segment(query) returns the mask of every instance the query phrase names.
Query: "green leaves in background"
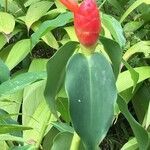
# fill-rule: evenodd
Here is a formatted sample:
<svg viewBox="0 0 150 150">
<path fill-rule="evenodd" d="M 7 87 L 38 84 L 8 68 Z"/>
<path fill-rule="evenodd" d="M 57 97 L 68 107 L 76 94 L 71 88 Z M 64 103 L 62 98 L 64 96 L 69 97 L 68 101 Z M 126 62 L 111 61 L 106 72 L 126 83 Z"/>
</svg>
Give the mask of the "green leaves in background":
<svg viewBox="0 0 150 150">
<path fill-rule="evenodd" d="M 9 34 L 13 31 L 15 24 L 15 19 L 11 14 L 4 12 L 0 12 L 0 21 L 1 19 L 0 24 L 0 32 L 7 34 Z"/>
<path fill-rule="evenodd" d="M 123 33 L 123 30 L 120 23 L 113 17 L 109 15 L 103 14 L 102 15 L 102 22 L 106 28 L 110 31 L 111 35 L 113 36 L 115 40 L 120 46 L 122 48 L 125 46 L 126 42 L 126 40 Z"/>
<path fill-rule="evenodd" d="M 97 148 L 100 141 L 101 142 L 105 136 L 110 126 L 111 126 L 114 113 L 114 109 L 115 101 L 117 97 L 117 93 L 115 85 L 115 78 L 111 66 L 103 55 L 99 53 L 93 53 L 92 55 L 86 56 L 79 53 L 72 56 L 69 61 L 67 67 L 66 72 L 66 76 L 65 85 L 68 97 L 69 97 L 70 111 L 71 118 L 76 132 L 80 136 L 84 143 L 87 150 L 95 150 L 96 146 Z"/>
<path fill-rule="evenodd" d="M 30 51 L 30 45 L 31 47 L 30 40 L 31 39 L 23 39 L 25 40 L 18 41 L 12 48 L 5 62 L 8 67 L 10 70 L 12 69 L 27 56 Z M 16 56 L 17 54 L 17 58 Z"/>
<path fill-rule="evenodd" d="M 47 65 L 47 81 L 45 91 L 45 97 L 48 104 L 52 113 L 53 113 L 57 116 L 56 108 L 56 104 L 55 100 L 56 96 L 60 89 L 64 81 L 65 69 L 66 65 L 68 61 L 68 60 L 74 52 L 78 44 L 77 42 L 68 42 L 68 43 L 61 47 L 48 62 Z"/>
<path fill-rule="evenodd" d="M 130 113 L 128 109 L 127 105 L 124 100 L 120 97 L 119 97 L 117 101 L 117 102 L 119 106 L 119 108 L 128 121 L 132 129 L 137 140 L 138 144 L 140 150 L 147 150 L 149 146 L 150 142 L 150 139 L 147 131 L 136 121 Z"/>
<path fill-rule="evenodd" d="M 46 13 L 52 5 L 54 3 L 52 3 L 48 1 L 40 1 L 42 2 L 38 2 L 31 5 L 28 10 L 25 18 L 25 22 L 28 28 L 29 29 L 34 22 L 38 20 L 45 14 L 46 14 Z"/>
<path fill-rule="evenodd" d="M 120 66 L 122 58 L 122 53 L 123 51 L 120 47 L 118 43 L 110 39 L 104 37 L 100 37 L 100 41 L 103 45 L 105 50 L 109 57 L 112 62 L 113 70 L 116 78 L 116 80 L 120 71 Z"/>
<path fill-rule="evenodd" d="M 5 96 L 5 95 L 13 93 L 21 89 L 22 89 L 28 85 L 29 85 L 34 82 L 38 80 L 41 80 L 46 78 L 46 72 L 29 72 L 27 73 L 21 74 L 10 80 L 3 82 L 0 86 L 0 96 Z"/>
<path fill-rule="evenodd" d="M 120 23 L 122 23 L 129 14 L 135 9 L 143 3 L 145 3 L 150 4 L 149 0 L 136 0 L 126 11 L 122 16 L 120 20 Z"/>
<path fill-rule="evenodd" d="M 119 93 L 133 86 L 134 84 L 133 79 L 132 81 L 131 75 L 129 71 L 123 71 L 125 72 L 120 73 L 118 77 L 117 84 L 116 82 L 117 88 Z M 138 67 L 133 69 L 139 74 L 139 78 L 137 83 L 139 83 L 149 78 L 150 78 L 150 67 L 148 66 L 144 66 L 142 67 Z"/>
<path fill-rule="evenodd" d="M 53 30 L 52 29 L 66 25 L 70 20 L 71 18 L 72 20 L 72 13 L 68 12 L 67 13 L 63 13 L 61 14 L 56 18 L 55 19 L 43 22 L 39 28 L 31 37 L 32 44 L 32 48 L 38 43 L 39 39 L 49 31 Z"/>
<path fill-rule="evenodd" d="M 0 83 L 1 83 L 9 79 L 10 77 L 10 72 L 8 68 L 2 60 L 0 58 Z"/>
</svg>

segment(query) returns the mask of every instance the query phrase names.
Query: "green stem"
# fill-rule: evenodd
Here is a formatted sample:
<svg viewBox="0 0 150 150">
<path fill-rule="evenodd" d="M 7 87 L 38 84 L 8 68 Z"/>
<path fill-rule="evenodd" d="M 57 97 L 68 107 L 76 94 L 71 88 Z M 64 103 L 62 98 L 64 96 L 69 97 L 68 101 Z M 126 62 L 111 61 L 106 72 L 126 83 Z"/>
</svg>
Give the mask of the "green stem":
<svg viewBox="0 0 150 150">
<path fill-rule="evenodd" d="M 9 11 L 8 10 L 8 0 L 5 0 L 5 12 Z"/>
<path fill-rule="evenodd" d="M 80 138 L 75 131 L 74 134 L 71 145 L 70 150 L 78 150 L 80 145 Z"/>
<path fill-rule="evenodd" d="M 40 146 L 43 138 L 48 125 L 50 125 L 48 123 L 51 117 L 51 113 L 49 111 L 49 114 L 45 120 L 42 127 L 39 137 L 39 138 L 36 144 L 36 147 L 38 150 Z"/>
</svg>

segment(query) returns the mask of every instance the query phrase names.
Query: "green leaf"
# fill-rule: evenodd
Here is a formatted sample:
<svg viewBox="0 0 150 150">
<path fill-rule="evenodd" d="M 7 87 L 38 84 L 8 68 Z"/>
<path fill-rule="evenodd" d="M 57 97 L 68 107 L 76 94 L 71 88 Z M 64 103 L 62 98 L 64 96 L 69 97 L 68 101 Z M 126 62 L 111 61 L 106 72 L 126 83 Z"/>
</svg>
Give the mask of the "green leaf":
<svg viewBox="0 0 150 150">
<path fill-rule="evenodd" d="M 44 150 L 50 150 L 53 144 L 53 141 L 55 137 L 59 132 L 56 128 L 52 127 L 46 135 L 43 140 L 43 144 L 42 145 Z"/>
<path fill-rule="evenodd" d="M 123 51 L 120 47 L 118 43 L 110 39 L 104 37 L 100 37 L 100 42 L 103 44 L 104 48 L 112 62 L 113 70 L 116 78 L 116 80 L 120 71 L 120 66 L 122 58 L 122 53 Z"/>
<path fill-rule="evenodd" d="M 44 15 L 46 14 L 46 13 L 52 5 L 54 3 L 52 3 L 48 1 L 42 1 L 40 2 L 34 3 L 30 6 L 28 10 L 25 18 L 25 22 L 28 28 L 29 29 L 34 22 L 38 20 Z"/>
<path fill-rule="evenodd" d="M 0 51 L 7 42 L 6 38 L 1 32 L 0 35 Z"/>
<path fill-rule="evenodd" d="M 115 40 L 120 46 L 122 48 L 125 46 L 126 40 L 123 33 L 123 30 L 120 23 L 113 17 L 109 15 L 103 14 L 102 15 L 102 22 L 107 29 L 108 27 L 108 29 L 114 38 Z"/>
<path fill-rule="evenodd" d="M 141 41 L 135 44 L 127 50 L 123 56 L 123 60 L 124 59 L 127 61 L 133 54 L 138 53 L 144 53 L 147 57 L 150 53 L 150 41 Z"/>
<path fill-rule="evenodd" d="M 130 21 L 132 22 L 127 22 L 129 23 L 125 24 L 124 29 L 125 32 L 134 32 L 140 28 L 144 23 L 144 21 Z"/>
<path fill-rule="evenodd" d="M 0 134 L 0 141 L 12 141 L 25 142 L 23 138 L 15 136 L 14 136 L 7 134 Z"/>
<path fill-rule="evenodd" d="M 39 39 L 47 33 L 47 32 L 52 30 L 52 29 L 66 25 L 70 20 L 71 18 L 72 20 L 72 13 L 68 12 L 66 13 L 60 14 L 58 17 L 52 20 L 46 21 L 42 23 L 42 24 L 37 31 L 33 34 L 32 34 L 31 38 L 32 44 L 32 48 L 38 43 Z"/>
<path fill-rule="evenodd" d="M 148 111 L 150 99 L 150 87 L 147 87 L 147 86 L 143 84 L 136 93 L 133 97 L 132 99 L 133 107 L 135 111 L 137 117 L 140 123 L 144 125 L 143 126 L 147 128 L 149 126 L 145 125 L 147 124 L 146 121 L 147 121 L 149 117 L 147 113 Z"/>
<path fill-rule="evenodd" d="M 53 142 L 53 146 L 52 146 L 51 150 L 60 150 L 61 147 L 61 150 L 69 150 L 70 148 L 73 135 L 74 134 L 72 134 L 68 132 L 64 132 L 57 134 L 57 136 L 55 138 Z"/>
<path fill-rule="evenodd" d="M 77 133 L 83 141 L 87 149 L 88 150 L 94 150 L 103 139 L 105 137 L 108 130 L 112 123 L 114 113 L 114 109 L 115 101 L 117 97 L 117 93 L 115 85 L 115 78 L 111 67 L 106 58 L 102 54 L 98 53 L 94 53 L 88 56 L 84 56 L 84 55 L 79 53 L 72 56 L 68 63 L 66 71 L 66 76 L 65 85 L 66 89 L 69 99 L 70 109 L 70 113 L 74 128 Z"/>
<path fill-rule="evenodd" d="M 132 129 L 137 140 L 138 144 L 140 150 L 147 150 L 149 145 L 149 141 L 150 141 L 147 131 L 136 121 L 130 113 L 128 109 L 127 105 L 124 100 L 120 97 L 119 97 L 117 101 L 117 102 L 119 106 L 119 108 L 125 117 L 128 121 Z"/>
<path fill-rule="evenodd" d="M 30 40 L 31 39 L 26 39 L 22 40 L 16 43 L 12 48 L 5 62 L 8 67 L 10 70 L 12 69 L 26 57 L 30 51 L 30 45 L 31 47 Z"/>
<path fill-rule="evenodd" d="M 122 16 L 120 20 L 120 23 L 122 23 L 131 12 L 143 3 L 145 2 L 146 3 L 149 1 L 147 0 L 136 0 L 126 11 Z"/>
<path fill-rule="evenodd" d="M 2 60 L 0 58 L 0 83 L 1 83 L 9 79 L 10 77 L 10 72 L 8 68 Z"/>
<path fill-rule="evenodd" d="M 0 21 L 1 19 L 0 24 L 0 32 L 2 32 L 6 34 L 10 34 L 14 29 L 15 24 L 15 20 L 13 16 L 12 15 L 5 12 L 0 12 Z"/>
<path fill-rule="evenodd" d="M 33 128 L 25 126 L 19 125 L 0 125 L 0 134 L 10 133 L 16 131 L 30 130 Z"/>
<path fill-rule="evenodd" d="M 68 132 L 73 134 L 74 132 L 73 126 L 72 128 L 70 125 L 69 125 L 65 123 L 59 122 L 52 122 L 51 124 L 61 132 Z"/>
<path fill-rule="evenodd" d="M 0 96 L 2 96 L 13 93 L 21 89 L 22 89 L 28 85 L 29 85 L 34 82 L 38 80 L 41 80 L 46 78 L 46 73 L 44 72 L 27 72 L 29 73 L 24 73 L 20 75 L 19 75 L 12 79 L 4 82 L 0 85 Z"/>
<path fill-rule="evenodd" d="M 121 149 L 122 150 L 137 150 L 138 148 L 138 146 L 136 138 L 133 138 L 131 139 L 125 144 L 124 145 Z"/>
<path fill-rule="evenodd" d="M 59 46 L 54 36 L 51 32 L 48 32 L 43 36 L 41 38 L 46 44 L 55 49 L 58 49 Z M 38 22 L 34 23 L 34 25 L 32 27 L 32 28 L 34 31 L 35 32 L 36 32 L 41 24 L 40 22 Z"/>
<path fill-rule="evenodd" d="M 123 63 L 129 71 L 131 75 L 131 77 L 133 81 L 133 90 L 131 91 L 134 91 L 136 87 L 137 83 L 139 79 L 139 74 L 127 63 L 129 62 L 126 62 L 123 58 L 122 61 Z"/>
<path fill-rule="evenodd" d="M 117 85 L 117 88 L 119 93 L 133 86 L 134 84 L 129 71 L 125 71 L 121 73 L 120 73 L 118 77 L 116 85 Z M 150 78 L 150 67 L 148 66 L 144 66 L 142 67 L 138 67 L 133 69 L 139 74 L 139 78 L 137 83 L 139 83 L 149 78 Z"/>
<path fill-rule="evenodd" d="M 68 42 L 68 43 L 61 47 L 48 62 L 47 65 L 47 81 L 45 89 L 45 98 L 50 108 L 51 112 L 57 116 L 56 105 L 56 103 L 55 98 L 61 87 L 64 81 L 65 68 L 68 60 L 74 52 L 78 44 L 77 42 Z"/>
</svg>

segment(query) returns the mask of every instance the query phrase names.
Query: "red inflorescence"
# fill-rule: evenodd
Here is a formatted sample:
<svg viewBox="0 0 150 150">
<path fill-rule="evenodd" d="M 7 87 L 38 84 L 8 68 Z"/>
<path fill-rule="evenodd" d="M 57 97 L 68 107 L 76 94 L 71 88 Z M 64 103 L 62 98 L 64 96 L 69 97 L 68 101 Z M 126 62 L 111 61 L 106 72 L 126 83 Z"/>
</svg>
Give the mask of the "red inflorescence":
<svg viewBox="0 0 150 150">
<path fill-rule="evenodd" d="M 86 47 L 90 47 L 96 44 L 97 41 L 99 36 L 99 33 L 101 29 L 101 23 L 99 13 L 99 11 L 97 7 L 96 2 L 95 0 L 84 0 L 79 7 L 78 3 L 73 0 L 61 0 L 62 3 L 70 10 L 74 13 L 74 25 L 76 33 L 77 36 L 81 44 L 85 46 Z"/>
</svg>

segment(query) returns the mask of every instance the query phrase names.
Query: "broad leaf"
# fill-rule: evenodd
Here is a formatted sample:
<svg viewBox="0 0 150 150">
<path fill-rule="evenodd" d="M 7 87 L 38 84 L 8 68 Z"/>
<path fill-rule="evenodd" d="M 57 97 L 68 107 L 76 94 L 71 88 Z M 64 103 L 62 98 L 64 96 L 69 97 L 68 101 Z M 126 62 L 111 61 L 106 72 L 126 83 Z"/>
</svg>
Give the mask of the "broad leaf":
<svg viewBox="0 0 150 150">
<path fill-rule="evenodd" d="M 8 67 L 10 70 L 12 69 L 20 62 L 25 58 L 30 51 L 30 45 L 31 47 L 30 40 L 31 39 L 25 39 L 23 40 L 22 40 L 16 43 L 12 48 L 5 62 Z"/>
<path fill-rule="evenodd" d="M 45 14 L 46 14 L 46 13 L 52 5 L 54 3 L 52 3 L 48 1 L 40 1 L 42 2 L 38 2 L 31 5 L 28 10 L 25 18 L 25 22 L 28 28 L 29 29 L 34 22 L 38 20 Z"/>
<path fill-rule="evenodd" d="M 45 97 L 48 104 L 52 113 L 54 113 L 57 117 L 56 106 L 55 98 L 61 87 L 64 81 L 65 68 L 68 61 L 71 56 L 74 52 L 78 44 L 77 42 L 68 42 L 68 43 L 61 47 L 48 62 L 47 65 L 47 81 L 45 91 Z"/>
<path fill-rule="evenodd" d="M 0 32 L 2 32 L 6 34 L 10 34 L 13 30 L 15 25 L 15 20 L 13 16 L 12 15 L 5 12 L 0 12 Z"/>
<path fill-rule="evenodd" d="M 67 66 L 66 73 L 65 87 L 69 98 L 70 109 L 70 113 L 73 125 L 75 130 L 80 137 L 83 141 L 87 149 L 94 150 L 103 139 L 105 137 L 108 130 L 112 123 L 114 112 L 114 107 L 117 96 L 117 93 L 115 85 L 115 78 L 111 66 L 107 60 L 102 54 L 98 53 L 94 53 L 88 56 L 84 56 L 84 55 L 79 53 L 72 56 L 69 61 Z"/>
<path fill-rule="evenodd" d="M 108 29 L 114 38 L 115 40 L 120 46 L 122 48 L 125 46 L 126 40 L 123 33 L 123 30 L 120 23 L 114 18 L 111 16 L 104 14 L 102 16 L 102 22 L 105 26 L 107 29 L 108 27 Z"/>
</svg>

